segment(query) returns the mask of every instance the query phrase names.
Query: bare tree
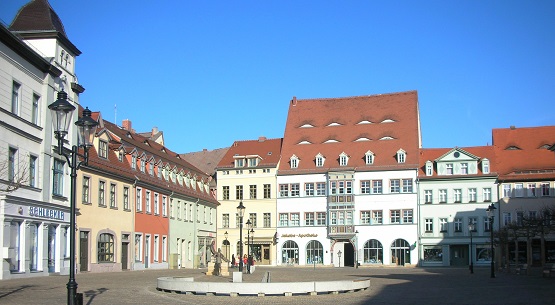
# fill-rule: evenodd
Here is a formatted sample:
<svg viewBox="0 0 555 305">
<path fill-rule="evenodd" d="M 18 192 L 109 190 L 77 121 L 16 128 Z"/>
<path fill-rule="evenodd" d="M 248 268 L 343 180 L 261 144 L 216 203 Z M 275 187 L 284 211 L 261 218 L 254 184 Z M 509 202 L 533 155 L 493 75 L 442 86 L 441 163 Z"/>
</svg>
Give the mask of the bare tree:
<svg viewBox="0 0 555 305">
<path fill-rule="evenodd" d="M 10 193 L 18 189 L 29 182 L 29 176 L 30 172 L 29 168 L 29 164 L 22 162 L 18 156 L 17 160 L 18 162 L 7 160 L 0 161 L 0 194 Z"/>
</svg>

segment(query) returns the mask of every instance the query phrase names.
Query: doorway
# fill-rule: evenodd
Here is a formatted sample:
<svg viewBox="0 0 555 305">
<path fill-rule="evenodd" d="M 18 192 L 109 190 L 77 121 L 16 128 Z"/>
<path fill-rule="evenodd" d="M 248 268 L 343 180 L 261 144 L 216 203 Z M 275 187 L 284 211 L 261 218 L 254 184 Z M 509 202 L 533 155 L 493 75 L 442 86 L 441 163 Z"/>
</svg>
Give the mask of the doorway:
<svg viewBox="0 0 555 305">
<path fill-rule="evenodd" d="M 406 264 L 410 264 L 411 260 L 410 255 L 410 248 L 411 250 L 409 243 L 405 240 L 401 239 L 397 239 L 392 243 L 391 248 L 391 263 L 396 265 L 403 266 Z"/>
<path fill-rule="evenodd" d="M 122 270 L 128 270 L 128 248 L 129 244 L 128 242 L 124 242 L 123 244 L 122 242 L 122 256 L 121 260 L 122 266 Z"/>
<path fill-rule="evenodd" d="M 343 263 L 345 267 L 354 267 L 354 260 L 355 262 L 354 255 L 355 255 L 354 248 L 352 244 L 348 242 L 344 243 Z"/>
<path fill-rule="evenodd" d="M 88 255 L 89 251 L 88 247 L 89 243 L 89 232 L 85 231 L 81 231 L 80 234 L 80 244 L 79 248 L 80 252 L 79 258 L 80 256 L 80 270 L 81 272 L 88 271 Z"/>
<path fill-rule="evenodd" d="M 468 252 L 468 245 L 451 245 L 450 248 L 450 258 L 451 266 L 464 266 L 469 265 Z"/>
</svg>

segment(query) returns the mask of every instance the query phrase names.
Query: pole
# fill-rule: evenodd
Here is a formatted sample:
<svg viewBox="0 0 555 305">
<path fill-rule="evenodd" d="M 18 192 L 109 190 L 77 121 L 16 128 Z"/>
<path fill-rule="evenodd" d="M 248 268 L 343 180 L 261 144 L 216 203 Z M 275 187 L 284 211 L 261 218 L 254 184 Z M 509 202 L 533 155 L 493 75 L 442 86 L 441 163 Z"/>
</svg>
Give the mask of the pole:
<svg viewBox="0 0 555 305">
<path fill-rule="evenodd" d="M 493 233 L 494 215 L 490 216 L 490 221 L 491 229 L 490 227 L 491 237 L 491 272 L 490 276 L 491 278 L 495 278 L 494 261 L 494 235 Z M 493 212 L 492 213 L 493 215 Z"/>
<path fill-rule="evenodd" d="M 240 244 L 239 249 L 240 247 L 239 265 L 239 272 L 242 272 L 243 270 L 243 242 L 242 238 L 243 222 L 243 218 L 244 217 L 240 216 Z"/>
<path fill-rule="evenodd" d="M 247 238 L 247 273 L 250 274 L 250 260 L 249 262 L 250 255 L 250 230 L 247 230 L 248 235 Z"/>
<path fill-rule="evenodd" d="M 472 274 L 474 273 L 473 264 L 473 245 L 472 232 L 472 228 L 470 231 L 470 273 Z"/>
<path fill-rule="evenodd" d="M 67 304 L 72 305 L 76 305 L 76 293 L 78 285 L 75 279 L 75 234 L 76 230 L 75 226 L 76 220 L 76 188 L 77 166 L 78 147 L 75 144 L 73 147 L 72 145 L 71 162 L 69 165 L 71 169 L 70 179 L 71 183 L 70 194 L 70 261 L 69 280 L 67 284 L 67 290 L 68 294 L 67 298 Z"/>
</svg>

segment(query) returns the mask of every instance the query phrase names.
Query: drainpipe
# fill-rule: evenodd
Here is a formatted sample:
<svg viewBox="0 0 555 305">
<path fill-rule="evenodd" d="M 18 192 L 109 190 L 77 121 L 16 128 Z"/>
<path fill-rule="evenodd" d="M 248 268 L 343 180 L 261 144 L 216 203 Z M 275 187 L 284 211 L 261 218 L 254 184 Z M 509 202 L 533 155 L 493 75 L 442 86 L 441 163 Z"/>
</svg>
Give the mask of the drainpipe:
<svg viewBox="0 0 555 305">
<path fill-rule="evenodd" d="M 193 219 L 193 245 L 194 253 L 198 253 L 198 243 L 197 224 L 197 220 L 198 216 L 197 212 L 198 210 L 197 206 L 200 199 L 198 198 L 197 197 L 197 201 L 195 204 L 195 209 L 194 213 L 195 217 Z M 196 266 L 193 265 L 193 268 L 197 268 L 199 267 L 198 265 Z M 194 212 L 192 211 L 191 211 L 192 213 Z M 193 264 L 195 263 L 194 261 Z"/>
</svg>

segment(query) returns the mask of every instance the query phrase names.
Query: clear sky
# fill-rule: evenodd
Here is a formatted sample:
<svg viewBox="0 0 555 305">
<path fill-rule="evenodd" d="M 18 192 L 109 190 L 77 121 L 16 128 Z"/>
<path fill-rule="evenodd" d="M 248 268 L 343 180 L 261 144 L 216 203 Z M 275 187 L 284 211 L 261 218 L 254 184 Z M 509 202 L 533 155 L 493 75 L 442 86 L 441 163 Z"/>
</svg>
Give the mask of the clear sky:
<svg viewBox="0 0 555 305">
<path fill-rule="evenodd" d="M 477 146 L 491 144 L 491 128 L 499 128 L 555 125 L 555 1 L 474 0 L 458 1 L 186 1 L 93 0 L 89 1 L 50 0 L 51 5 L 61 18 L 70 40 L 83 52 L 76 64 L 79 81 L 87 90 L 81 95 L 81 104 L 95 111 L 101 111 L 104 119 L 120 124 L 123 119 L 130 119 L 138 132 L 150 131 L 154 125 L 163 131 L 167 148 L 180 153 L 228 147 L 236 140 L 283 137 L 289 103 L 294 95 L 299 99 L 359 96 L 414 90 L 418 91 L 423 144 L 425 148 Z M 0 19 L 9 25 L 19 8 L 29 0 L 0 0 Z"/>
</svg>

